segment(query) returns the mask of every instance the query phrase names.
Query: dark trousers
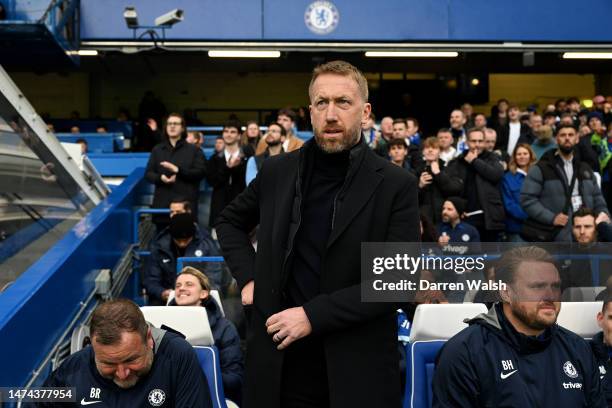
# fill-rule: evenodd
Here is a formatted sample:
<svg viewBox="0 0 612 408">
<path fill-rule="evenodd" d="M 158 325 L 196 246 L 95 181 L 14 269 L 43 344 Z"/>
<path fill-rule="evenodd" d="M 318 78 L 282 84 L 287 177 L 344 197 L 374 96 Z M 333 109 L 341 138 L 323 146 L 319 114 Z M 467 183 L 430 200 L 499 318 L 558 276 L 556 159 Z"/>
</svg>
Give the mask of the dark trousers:
<svg viewBox="0 0 612 408">
<path fill-rule="evenodd" d="M 286 349 L 283 364 L 281 391 L 281 408 L 329 408 L 329 393 L 325 354 L 322 340 L 315 337 L 306 337 L 293 343 Z"/>
</svg>

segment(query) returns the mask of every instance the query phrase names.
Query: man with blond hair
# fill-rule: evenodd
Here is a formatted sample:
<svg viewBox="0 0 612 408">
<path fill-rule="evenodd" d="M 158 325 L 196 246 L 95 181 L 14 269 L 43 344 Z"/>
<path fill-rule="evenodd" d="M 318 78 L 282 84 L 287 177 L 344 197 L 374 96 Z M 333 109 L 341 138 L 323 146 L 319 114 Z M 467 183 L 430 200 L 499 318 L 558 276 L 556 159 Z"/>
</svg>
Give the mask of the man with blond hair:
<svg viewBox="0 0 612 408">
<path fill-rule="evenodd" d="M 369 303 L 361 301 L 360 255 L 362 242 L 411 242 L 419 239 L 416 177 L 380 157 L 368 148 L 361 131 L 361 124 L 371 112 L 366 79 L 358 69 L 345 61 L 332 61 L 315 68 L 309 88 L 310 114 L 315 136 L 299 150 L 270 158 L 247 189 L 221 213 L 216 227 L 225 258 L 242 291 L 242 301 L 250 317 L 244 405 L 249 408 L 344 407 L 348 406 L 395 407 L 400 406 L 400 389 L 397 346 L 396 311 L 398 305 L 391 303 Z M 249 232 L 259 223 L 257 255 L 249 242 Z"/>
</svg>

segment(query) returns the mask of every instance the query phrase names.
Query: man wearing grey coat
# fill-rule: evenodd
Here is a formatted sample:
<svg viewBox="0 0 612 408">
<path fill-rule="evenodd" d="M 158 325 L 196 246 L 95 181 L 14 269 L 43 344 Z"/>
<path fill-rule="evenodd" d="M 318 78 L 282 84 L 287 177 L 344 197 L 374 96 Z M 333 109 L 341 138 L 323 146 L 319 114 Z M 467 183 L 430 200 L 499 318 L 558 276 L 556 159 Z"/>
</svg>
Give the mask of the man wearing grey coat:
<svg viewBox="0 0 612 408">
<path fill-rule="evenodd" d="M 581 207 L 591 208 L 596 215 L 602 212 L 608 213 L 607 207 L 591 168 L 575 154 L 574 148 L 578 142 L 578 135 L 576 129 L 570 125 L 561 125 L 556 131 L 557 149 L 546 152 L 536 165 L 532 167 L 524 181 L 521 191 L 521 205 L 529 217 L 541 223 L 558 226 L 559 231 L 554 240 L 560 242 L 572 242 L 572 214 Z M 571 192 L 569 191 L 572 179 L 575 174 L 576 180 Z M 566 207 L 568 193 L 571 194 L 570 204 Z"/>
</svg>

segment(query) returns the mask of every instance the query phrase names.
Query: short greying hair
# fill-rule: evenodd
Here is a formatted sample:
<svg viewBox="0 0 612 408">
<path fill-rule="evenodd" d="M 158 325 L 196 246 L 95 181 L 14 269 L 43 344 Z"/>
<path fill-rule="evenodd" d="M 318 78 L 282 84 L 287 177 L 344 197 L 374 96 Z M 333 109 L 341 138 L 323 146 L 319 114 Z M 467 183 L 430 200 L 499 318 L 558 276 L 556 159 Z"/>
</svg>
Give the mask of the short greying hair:
<svg viewBox="0 0 612 408">
<path fill-rule="evenodd" d="M 312 101 L 312 89 L 315 81 L 321 74 L 332 74 L 350 77 L 358 83 L 359 92 L 364 102 L 368 101 L 369 94 L 367 80 L 361 71 L 351 64 L 347 62 L 339 60 L 335 60 L 318 66 L 314 68 L 312 78 L 309 87 L 309 95 Z"/>
</svg>

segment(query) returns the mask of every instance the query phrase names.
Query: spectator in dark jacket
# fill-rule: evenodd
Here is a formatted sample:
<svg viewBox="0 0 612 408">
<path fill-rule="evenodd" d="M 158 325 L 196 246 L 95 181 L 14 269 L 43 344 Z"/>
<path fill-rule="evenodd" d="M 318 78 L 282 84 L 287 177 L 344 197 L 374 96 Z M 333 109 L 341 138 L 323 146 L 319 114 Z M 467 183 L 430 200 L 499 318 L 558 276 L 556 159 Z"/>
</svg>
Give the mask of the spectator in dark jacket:
<svg viewBox="0 0 612 408">
<path fill-rule="evenodd" d="M 463 153 L 468 150 L 467 139 L 467 132 L 465 127 L 466 125 L 467 119 L 463 111 L 456 109 L 451 112 L 449 120 L 450 127 L 449 129 L 453 137 L 456 148 L 459 154 Z"/>
<path fill-rule="evenodd" d="M 603 330 L 593 337 L 590 342 L 591 348 L 596 358 L 599 369 L 600 377 L 605 396 L 609 407 L 612 407 L 612 298 L 606 298 L 603 304 L 602 311 L 597 314 L 597 320 L 598 324 Z"/>
<path fill-rule="evenodd" d="M 214 298 L 210 295 L 211 285 L 207 276 L 197 269 L 189 266 L 184 268 L 177 277 L 175 285 L 175 297 L 169 305 L 188 306 L 202 306 L 206 309 L 215 345 L 219 352 L 220 367 L 225 396 L 236 403 L 241 405 L 241 392 L 244 367 L 239 334 L 234 324 L 224 317 L 220 307 Z"/>
<path fill-rule="evenodd" d="M 278 154 L 284 153 L 283 146 L 282 146 L 287 134 L 285 128 L 281 125 L 275 122 L 274 122 L 269 125 L 266 133 L 263 137 L 267 145 L 267 147 L 264 153 L 250 157 L 247 162 L 246 177 L 245 181 L 247 186 L 254 179 L 261 168 L 263 162 L 269 158 Z"/>
<path fill-rule="evenodd" d="M 530 127 L 520 122 L 520 108 L 516 105 L 510 105 L 508 109 L 508 122 L 506 123 L 498 129 L 498 135 L 496 149 L 503 151 L 510 155 L 512 154 L 517 144 L 522 143 L 527 143 L 531 144 L 533 141 L 530 135 Z"/>
<path fill-rule="evenodd" d="M 442 221 L 437 225 L 438 243 L 444 246 L 450 243 L 476 243 L 480 242 L 480 237 L 478 231 L 471 225 L 461 221 L 465 210 L 466 201 L 459 197 L 450 197 L 443 202 L 442 212 Z"/>
<path fill-rule="evenodd" d="M 520 237 L 521 227 L 524 220 L 527 219 L 527 215 L 521 206 L 520 201 L 520 194 L 523 182 L 529 170 L 536 162 L 535 155 L 529 144 L 521 143 L 516 146 L 509 164 L 509 169 L 505 174 L 502 183 L 502 193 L 506 215 L 506 237 L 509 242 L 524 242 Z"/>
<path fill-rule="evenodd" d="M 166 140 L 154 147 L 149 158 L 146 171 L 146 179 L 155 186 L 152 208 L 167 208 L 172 200 L 179 196 L 187 198 L 190 202 L 193 209 L 197 214 L 198 203 L 199 185 L 205 174 L 205 160 L 201 150 L 185 141 L 185 130 L 184 121 L 181 115 L 173 113 L 168 116 L 165 126 Z M 168 223 L 168 217 L 157 216 L 154 219 L 159 231 Z"/>
<path fill-rule="evenodd" d="M 591 208 L 597 215 L 602 212 L 609 214 L 605 201 L 597 184 L 592 170 L 589 165 L 581 161 L 573 152 L 578 140 L 576 129 L 571 125 L 558 125 L 556 139 L 558 146 L 557 150 L 547 152 L 537 164 L 532 167 L 524 181 L 521 193 L 521 205 L 530 218 L 543 224 L 556 226 L 559 230 L 555 237 L 555 241 L 571 242 L 572 238 L 571 229 L 571 214 L 583 206 Z M 567 191 L 575 174 L 576 180 L 573 191 Z M 566 209 L 567 195 L 571 195 L 570 205 Z"/>
<path fill-rule="evenodd" d="M 182 257 L 218 256 L 218 250 L 207 231 L 199 229 L 193 221 L 192 215 L 188 213 L 181 213 L 170 218 L 170 225 L 159 233 L 152 242 L 150 248 L 151 253 L 150 266 L 145 274 L 144 283 L 149 299 L 149 304 L 165 304 L 175 284 L 177 258 Z M 221 285 L 222 271 L 219 267 L 212 266 L 207 272 L 217 287 Z"/>
<path fill-rule="evenodd" d="M 484 150 L 484 134 L 482 130 L 470 129 L 467 136 L 469 150 L 448 164 L 448 173 L 454 185 L 453 188 L 462 191 L 461 197 L 467 200 L 465 221 L 473 225 L 478 230 L 482 242 L 497 242 L 500 232 L 504 230 L 505 224 L 505 215 L 499 185 L 503 177 L 504 171 L 497 155 L 488 151 Z"/>
<path fill-rule="evenodd" d="M 577 335 L 557 325 L 556 321 L 560 308 L 559 274 L 555 266 L 554 259 L 543 249 L 536 247 L 519 247 L 506 252 L 500 260 L 500 266 L 496 271 L 496 277 L 507 283 L 506 289 L 500 290 L 501 302 L 492 307 L 487 314 L 482 314 L 468 321 L 469 327 L 463 330 L 446 343 L 439 356 L 433 382 L 433 408 L 448 407 L 475 408 L 484 407 L 533 407 L 570 408 L 580 407 L 601 408 L 607 407 L 600 383 L 600 373 L 589 345 Z"/>
<path fill-rule="evenodd" d="M 510 159 L 510 156 L 505 150 L 495 149 L 497 142 L 497 133 L 495 129 L 489 128 L 483 128 L 484 134 L 485 135 L 484 142 L 484 149 L 496 154 L 499 158 L 503 168 L 506 170 L 508 163 Z"/>
<path fill-rule="evenodd" d="M 409 147 L 403 139 L 396 138 L 388 142 L 387 145 L 390 162 L 397 166 L 398 166 L 407 170 L 412 170 L 412 164 L 408 155 L 408 151 Z"/>
<path fill-rule="evenodd" d="M 461 194 L 458 183 L 452 183 L 444 162 L 440 157 L 440 151 L 438 138 L 434 137 L 429 137 L 422 142 L 423 146 L 423 154 L 422 158 L 415 167 L 414 171 L 419 180 L 419 200 L 420 212 L 425 215 L 437 225 L 441 220 L 442 206 L 446 198 L 450 196 Z"/>
<path fill-rule="evenodd" d="M 240 135 L 240 124 L 235 121 L 229 121 L 224 125 L 223 132 L 223 138 L 225 145 L 223 151 L 217 153 L 210 157 L 208 161 L 207 181 L 213 188 L 210 211 L 209 226 L 212 226 L 219 213 L 239 194 L 245 189 L 246 185 L 245 179 L 248 157 L 239 145 Z"/>
<path fill-rule="evenodd" d="M 586 287 L 597 286 L 602 282 L 606 282 L 612 271 L 610 260 L 598 259 L 598 255 L 607 253 L 607 247 L 597 243 L 602 242 L 610 242 L 612 228 L 609 224 L 610 220 L 607 214 L 602 212 L 597 219 L 591 209 L 582 206 L 572 217 L 572 228 L 573 240 L 579 245 L 572 245 L 570 253 L 577 256 L 564 259 L 561 267 L 562 289 L 573 287 Z M 598 266 L 596 275 L 593 268 L 596 264 Z"/>
<path fill-rule="evenodd" d="M 245 152 L 245 156 L 251 157 L 255 155 L 255 152 L 259 142 L 262 138 L 261 131 L 257 122 L 255 121 L 247 121 L 246 128 L 241 137 L 240 144 Z"/>
<path fill-rule="evenodd" d="M 604 212 L 601 213 L 596 217 L 592 210 L 586 207 L 582 207 L 573 214 L 573 227 L 572 232 L 574 239 L 574 241 L 582 245 L 587 245 L 598 242 L 612 242 L 612 227 L 609 216 Z"/>
</svg>

